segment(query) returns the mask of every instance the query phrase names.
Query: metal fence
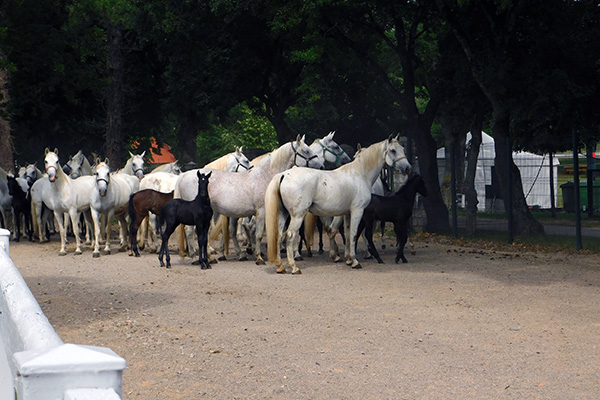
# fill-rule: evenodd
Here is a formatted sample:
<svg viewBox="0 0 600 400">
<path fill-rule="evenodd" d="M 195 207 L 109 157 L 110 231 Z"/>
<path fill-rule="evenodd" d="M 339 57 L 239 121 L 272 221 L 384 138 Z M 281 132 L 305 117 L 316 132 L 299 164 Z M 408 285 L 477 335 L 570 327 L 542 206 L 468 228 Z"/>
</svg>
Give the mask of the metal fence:
<svg viewBox="0 0 600 400">
<path fill-rule="evenodd" d="M 595 154 L 591 150 L 584 154 L 579 152 L 541 155 L 525 152 L 512 152 L 512 158 L 521 175 L 523 192 L 528 206 L 537 218 L 543 223 L 546 235 L 561 235 L 573 240 L 577 249 L 583 248 L 586 238 L 600 237 L 600 228 L 593 227 L 600 224 L 600 181 L 597 177 L 598 173 L 595 160 Z M 505 231 L 509 242 L 513 241 L 514 233 L 509 222 L 510 214 L 505 211 L 505 203 L 497 174 L 507 174 L 507 171 L 499 171 L 494 164 L 495 154 L 493 141 L 486 141 L 485 136 L 480 149 L 476 170 L 475 185 L 478 201 L 477 230 L 482 231 L 490 230 Z M 445 149 L 439 149 L 438 154 L 438 170 L 442 192 L 447 206 L 451 213 L 454 232 L 460 232 L 464 225 L 465 196 L 461 193 L 460 178 L 450 179 L 451 176 L 458 177 L 466 171 L 466 166 L 459 168 L 456 164 L 447 161 Z M 455 165 L 455 171 L 451 171 L 451 164 Z M 582 220 L 586 223 L 583 227 Z"/>
</svg>

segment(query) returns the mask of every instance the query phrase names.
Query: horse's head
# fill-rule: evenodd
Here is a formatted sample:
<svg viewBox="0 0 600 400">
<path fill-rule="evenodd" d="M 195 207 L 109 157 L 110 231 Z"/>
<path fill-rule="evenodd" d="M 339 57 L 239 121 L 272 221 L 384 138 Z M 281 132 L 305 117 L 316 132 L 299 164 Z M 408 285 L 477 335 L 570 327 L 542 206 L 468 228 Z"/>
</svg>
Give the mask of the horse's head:
<svg viewBox="0 0 600 400">
<path fill-rule="evenodd" d="M 55 182 L 57 178 L 58 170 L 60 168 L 58 156 L 58 150 L 50 151 L 47 147 L 45 150 L 44 166 L 50 182 Z"/>
<path fill-rule="evenodd" d="M 335 132 L 331 132 L 321 139 L 319 139 L 315 142 L 320 148 L 323 160 L 328 163 L 332 164 L 336 167 L 347 163 L 351 161 L 351 159 L 349 156 L 333 139 Z"/>
<path fill-rule="evenodd" d="M 71 156 L 69 160 L 63 168 L 64 172 L 68 174 L 72 179 L 75 179 L 82 175 L 83 175 L 82 170 L 83 163 L 85 158 L 81 150 L 79 150 L 75 155 Z"/>
<path fill-rule="evenodd" d="M 385 161 L 387 165 L 396 169 L 405 175 L 409 173 L 411 169 L 411 166 L 406 157 L 403 146 L 398 141 L 397 137 L 393 138 L 391 137 L 386 141 L 385 150 Z"/>
<path fill-rule="evenodd" d="M 210 171 L 206 174 L 199 171 L 198 169 L 197 173 L 198 181 L 198 196 L 201 198 L 208 198 L 208 187 L 209 179 L 212 173 L 212 171 Z"/>
<path fill-rule="evenodd" d="M 178 164 L 178 160 L 177 160 L 171 163 L 171 173 L 175 174 L 176 175 L 180 175 L 182 171 L 181 170 L 180 166 Z"/>
<path fill-rule="evenodd" d="M 144 160 L 143 158 L 145 154 L 145 150 L 141 155 L 135 155 L 130 152 L 130 158 L 133 174 L 137 176 L 140 181 L 144 176 Z"/>
<path fill-rule="evenodd" d="M 323 169 L 324 165 L 323 161 L 319 158 L 317 154 L 305 143 L 305 136 L 298 135 L 297 139 L 291 143 L 291 148 L 294 153 L 294 165 L 301 167 L 308 167 L 318 169 Z"/>
<path fill-rule="evenodd" d="M 94 175 L 96 183 L 96 187 L 101 197 L 105 197 L 107 193 L 110 180 L 110 173 L 109 162 L 106 158 L 104 162 L 97 159 L 95 164 L 94 171 Z"/>
<path fill-rule="evenodd" d="M 229 171 L 237 172 L 241 170 L 250 170 L 253 166 L 252 164 L 244 154 L 241 147 L 236 147 L 235 151 L 231 153 L 227 160 L 227 165 L 226 170 Z"/>
</svg>

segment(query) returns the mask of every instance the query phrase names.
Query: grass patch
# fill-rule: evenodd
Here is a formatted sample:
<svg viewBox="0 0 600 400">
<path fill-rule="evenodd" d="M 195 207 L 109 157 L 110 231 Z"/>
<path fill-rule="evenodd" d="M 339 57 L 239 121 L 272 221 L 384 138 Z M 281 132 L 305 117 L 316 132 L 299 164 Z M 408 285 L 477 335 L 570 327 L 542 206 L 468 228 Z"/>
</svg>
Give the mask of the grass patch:
<svg viewBox="0 0 600 400">
<path fill-rule="evenodd" d="M 582 238 L 583 246 L 583 250 L 576 250 L 576 240 L 574 236 L 554 235 L 541 235 L 537 236 L 529 235 L 515 236 L 514 243 L 510 244 L 507 241 L 507 233 L 503 232 L 487 230 L 478 230 L 476 237 L 467 236 L 459 228 L 459 234 L 456 238 L 451 235 L 424 233 L 416 233 L 410 235 L 417 241 L 432 241 L 438 243 L 496 251 L 558 253 L 575 254 L 595 254 L 600 253 L 600 238 L 586 237 Z"/>
</svg>

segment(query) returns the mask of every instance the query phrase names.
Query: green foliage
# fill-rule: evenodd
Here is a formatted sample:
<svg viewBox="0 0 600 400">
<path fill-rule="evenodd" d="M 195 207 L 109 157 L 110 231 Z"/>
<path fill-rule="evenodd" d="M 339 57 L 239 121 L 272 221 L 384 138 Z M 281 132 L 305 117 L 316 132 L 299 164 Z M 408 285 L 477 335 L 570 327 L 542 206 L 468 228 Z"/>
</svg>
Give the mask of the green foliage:
<svg viewBox="0 0 600 400">
<path fill-rule="evenodd" d="M 197 139 L 198 150 L 197 159 L 199 165 L 204 165 L 222 156 L 235 150 L 236 147 L 242 147 L 246 149 L 263 149 L 267 151 L 271 151 L 279 146 L 275 130 L 266 117 L 262 116 L 258 116 L 244 103 L 240 103 L 231 109 L 225 119 L 219 123 L 211 124 L 209 129 L 201 131 Z"/>
</svg>

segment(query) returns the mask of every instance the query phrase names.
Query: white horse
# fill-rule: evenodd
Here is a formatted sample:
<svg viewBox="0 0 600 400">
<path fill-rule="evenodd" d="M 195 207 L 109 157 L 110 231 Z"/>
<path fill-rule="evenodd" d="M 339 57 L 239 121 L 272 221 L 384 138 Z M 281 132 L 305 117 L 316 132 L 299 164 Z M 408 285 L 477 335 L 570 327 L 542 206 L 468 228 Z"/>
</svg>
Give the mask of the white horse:
<svg viewBox="0 0 600 400">
<path fill-rule="evenodd" d="M 144 176 L 140 183 L 140 190 L 151 189 L 164 193 L 169 193 L 174 191 L 179 176 L 172 173 L 164 172 L 154 172 L 154 171 Z M 208 168 L 229 171 L 238 171 L 251 169 L 252 165 L 248 159 L 243 153 L 241 147 L 236 147 L 235 151 L 227 154 L 208 164 L 203 168 Z M 156 251 L 157 236 L 156 215 L 150 214 L 148 219 L 143 221 L 138 232 L 138 248 L 144 249 L 144 241 L 148 238 L 148 245 L 152 253 Z M 147 228 L 150 224 L 150 229 Z"/>
<path fill-rule="evenodd" d="M 41 170 L 33 163 L 32 165 L 31 163 L 23 167 L 19 167 L 18 177 L 25 179 L 27 182 L 30 189 L 34 182 L 41 178 L 43 174 Z"/>
<path fill-rule="evenodd" d="M 92 175 L 92 167 L 88 159 L 84 155 L 80 149 L 75 155 L 71 156 L 65 167 L 66 171 L 65 171 L 72 179 L 76 179 L 82 176 L 88 176 Z"/>
<path fill-rule="evenodd" d="M 81 248 L 78 219 L 80 213 L 89 210 L 89 196 L 94 184 L 94 180 L 92 176 L 83 177 L 73 180 L 63 171 L 58 160 L 58 150 L 51 151 L 46 147 L 44 165 L 47 175 L 35 182 L 31 188 L 32 210 L 32 217 L 36 224 L 40 241 L 43 237 L 42 232 L 43 225 L 41 220 L 42 202 L 50 209 L 54 211 L 55 221 L 59 228 L 61 239 L 61 248 L 58 255 L 65 255 L 67 239 L 63 216 L 67 212 L 71 220 L 76 241 L 76 247 L 75 254 L 82 254 Z"/>
<path fill-rule="evenodd" d="M 15 222 L 12 210 L 12 197 L 9 192 L 8 183 L 8 173 L 4 169 L 0 167 L 0 214 L 5 228 L 14 231 L 13 227 Z"/>
<path fill-rule="evenodd" d="M 406 174 L 411 169 L 402 147 L 396 138 L 390 137 L 363 150 L 353 161 L 334 170 L 324 171 L 302 168 L 295 168 L 275 175 L 266 190 L 265 199 L 268 259 L 276 265 L 278 273 L 285 273 L 285 267 L 282 263 L 279 250 L 281 237 L 286 220 L 286 211 L 291 218 L 287 231 L 287 260 L 293 274 L 301 273 L 294 260 L 295 251 L 298 247 L 299 236 L 298 231 L 308 211 L 319 216 L 331 216 L 344 215 L 345 231 L 347 232 L 345 249 L 346 263 L 354 268 L 361 268 L 356 258 L 354 240 L 364 209 L 370 201 L 372 187 L 384 165 L 393 166 Z M 339 260 L 337 245 L 330 233 L 330 255 L 335 261 Z"/>
<path fill-rule="evenodd" d="M 302 166 L 314 168 L 322 168 L 323 164 L 305 142 L 304 136 L 298 136 L 296 140 L 285 144 L 273 151 L 263 163 L 247 171 L 233 172 L 213 170 L 209 186 L 209 194 L 214 213 L 222 214 L 231 218 L 241 218 L 256 215 L 256 226 L 255 249 L 260 249 L 260 244 L 264 231 L 264 204 L 266 187 L 273 176 L 294 166 Z M 181 175 L 174 196 L 189 200 L 196 198 L 197 186 L 192 184 L 196 179 L 196 171 L 189 171 Z M 256 264 L 264 264 L 260 251 L 256 251 Z M 184 246 L 180 236 L 180 254 Z"/>
<path fill-rule="evenodd" d="M 310 145 L 310 149 L 316 153 L 320 162 L 321 162 L 326 166 L 336 168 L 353 160 L 350 157 L 334 139 L 335 132 L 333 131 L 321 138 L 322 139 L 317 139 Z M 247 219 L 242 221 L 242 227 L 246 233 L 254 232 L 256 228 L 251 225 L 255 223 L 255 219 Z M 312 236 L 306 235 L 306 241 L 309 253 L 310 255 L 310 248 L 312 244 Z M 266 155 L 258 156 L 255 163 L 259 164 L 263 161 L 260 160 Z M 230 227 L 230 229 L 234 236 L 237 229 Z M 311 221 L 314 227 L 316 221 Z M 299 256 L 298 252 L 295 253 Z M 311 232 L 315 229 L 313 228 Z"/>
<path fill-rule="evenodd" d="M 111 223 L 113 217 L 117 217 L 120 224 L 120 241 L 121 251 L 126 248 L 126 234 L 125 230 L 127 225 L 125 217 L 128 207 L 130 196 L 139 190 L 139 180 L 136 176 L 122 172 L 116 173 L 110 173 L 110 169 L 108 163 L 108 158 L 103 161 L 97 160 L 94 170 L 95 189 L 91 191 L 90 198 L 90 206 L 95 235 L 93 257 L 96 258 L 100 256 L 99 247 L 100 245 L 99 240 L 101 229 L 101 216 L 106 216 L 107 225 Z M 110 255 L 110 226 L 107 226 L 104 253 Z"/>
<path fill-rule="evenodd" d="M 178 164 L 178 163 L 177 159 L 176 161 L 158 166 L 153 169 L 152 169 L 150 173 L 163 172 L 165 172 L 177 175 L 181 174 L 181 170 Z"/>
<path fill-rule="evenodd" d="M 140 181 L 144 176 L 144 159 L 145 151 L 140 155 L 135 155 L 129 152 L 130 156 L 126 163 L 124 167 L 117 171 L 120 173 L 124 173 L 129 175 L 133 175 L 137 176 Z"/>
</svg>

